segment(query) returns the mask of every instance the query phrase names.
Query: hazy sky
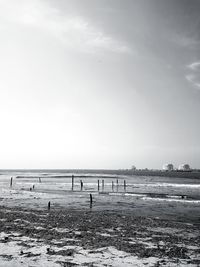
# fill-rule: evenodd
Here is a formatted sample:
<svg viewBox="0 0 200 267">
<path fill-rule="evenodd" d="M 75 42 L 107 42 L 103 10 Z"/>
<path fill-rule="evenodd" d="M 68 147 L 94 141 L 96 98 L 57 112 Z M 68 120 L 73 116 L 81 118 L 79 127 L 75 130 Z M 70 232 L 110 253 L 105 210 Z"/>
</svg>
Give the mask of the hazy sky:
<svg viewBox="0 0 200 267">
<path fill-rule="evenodd" d="M 200 168 L 200 0 L 194 0 L 0 0 L 0 154 L 0 168 L 130 168 L 133 164 L 139 168 L 161 168 L 164 163 L 171 162 L 176 166 L 182 163 L 189 163 L 193 167 Z"/>
</svg>

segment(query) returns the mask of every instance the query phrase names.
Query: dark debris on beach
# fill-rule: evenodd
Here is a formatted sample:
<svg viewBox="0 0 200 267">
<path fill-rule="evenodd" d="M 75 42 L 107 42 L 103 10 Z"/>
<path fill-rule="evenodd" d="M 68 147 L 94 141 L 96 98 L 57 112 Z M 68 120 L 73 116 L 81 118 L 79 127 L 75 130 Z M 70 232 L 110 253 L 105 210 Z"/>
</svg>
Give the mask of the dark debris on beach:
<svg viewBox="0 0 200 267">
<path fill-rule="evenodd" d="M 12 238 L 12 232 L 16 232 L 23 236 L 34 238 L 39 242 L 44 242 L 50 247 L 55 244 L 55 240 L 57 241 L 62 240 L 56 245 L 61 248 L 67 245 L 77 245 L 95 252 L 98 248 L 113 246 L 119 250 L 123 251 L 142 258 L 154 257 L 176 259 L 186 259 L 191 263 L 195 262 L 200 264 L 200 261 L 191 256 L 188 247 L 200 245 L 200 233 L 198 224 L 190 224 L 163 220 L 156 218 L 135 217 L 133 213 L 116 211 L 97 211 L 69 210 L 65 209 L 56 211 L 56 210 L 47 211 L 25 210 L 14 208 L 10 208 L 0 207 L 0 231 L 9 234 Z M 60 250 L 58 253 L 50 249 L 46 252 L 49 254 L 57 254 L 67 256 L 73 256 L 74 250 Z M 9 237 L 6 241 L 4 237 L 0 242 L 9 242 Z M 27 246 L 26 242 L 19 242 L 20 245 Z M 195 253 L 200 255 L 200 251 L 198 248 Z M 63 229 L 67 231 L 58 232 L 58 229 Z M 162 229 L 167 229 L 167 231 L 162 231 Z M 29 257 L 35 255 L 26 255 Z"/>
</svg>

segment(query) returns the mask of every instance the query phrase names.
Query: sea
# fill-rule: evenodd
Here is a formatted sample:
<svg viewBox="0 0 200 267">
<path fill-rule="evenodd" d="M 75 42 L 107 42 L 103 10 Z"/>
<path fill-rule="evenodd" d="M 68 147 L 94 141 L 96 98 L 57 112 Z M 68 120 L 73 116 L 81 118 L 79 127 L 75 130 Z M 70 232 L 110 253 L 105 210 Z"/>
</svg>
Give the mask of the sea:
<svg viewBox="0 0 200 267">
<path fill-rule="evenodd" d="M 146 216 L 177 220 L 189 222 L 193 221 L 200 222 L 200 179 L 196 178 L 170 177 L 161 176 L 129 175 L 117 174 L 113 172 L 87 170 L 54 170 L 0 170 L 0 206 L 18 207 L 28 209 L 47 209 L 49 201 L 51 204 L 51 209 L 83 209 L 91 211 L 102 210 L 133 212 L 137 216 Z"/>
</svg>

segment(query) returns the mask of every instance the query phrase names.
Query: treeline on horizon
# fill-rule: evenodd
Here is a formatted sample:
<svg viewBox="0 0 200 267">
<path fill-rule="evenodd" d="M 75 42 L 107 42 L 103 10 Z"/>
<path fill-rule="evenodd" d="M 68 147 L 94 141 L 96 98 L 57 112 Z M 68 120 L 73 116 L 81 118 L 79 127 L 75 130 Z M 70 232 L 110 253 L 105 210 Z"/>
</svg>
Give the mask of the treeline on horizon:
<svg viewBox="0 0 200 267">
<path fill-rule="evenodd" d="M 191 178 L 199 178 L 200 180 L 200 170 L 198 169 L 194 170 L 186 170 L 188 171 L 182 170 L 173 170 L 169 171 L 161 170 L 138 169 L 120 169 L 116 170 L 102 169 L 14 169 L 11 170 L 7 169 L 8 170 L 3 169 L 5 170 L 0 170 L 0 175 L 1 174 L 5 172 L 38 172 L 44 175 L 45 175 L 45 172 L 50 173 L 58 172 L 61 173 L 68 173 L 76 175 L 77 174 L 97 174 L 101 175 L 102 174 L 107 175 L 105 174 L 114 175 L 126 175 L 135 176 L 133 175 L 140 176 L 157 176 L 170 177 Z"/>
</svg>

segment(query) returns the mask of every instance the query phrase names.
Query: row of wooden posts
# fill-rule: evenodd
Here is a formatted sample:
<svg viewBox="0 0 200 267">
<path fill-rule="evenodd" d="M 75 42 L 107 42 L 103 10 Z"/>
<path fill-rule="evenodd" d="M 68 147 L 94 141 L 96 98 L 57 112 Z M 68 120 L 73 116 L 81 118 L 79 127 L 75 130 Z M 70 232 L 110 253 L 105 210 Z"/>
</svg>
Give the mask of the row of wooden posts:
<svg viewBox="0 0 200 267">
<path fill-rule="evenodd" d="M 72 175 L 72 191 L 74 191 L 74 175 Z M 80 188 L 82 192 L 83 189 L 83 182 L 84 181 L 80 180 Z M 99 181 L 98 179 L 97 184 L 98 191 L 100 191 L 100 179 Z M 125 191 L 127 186 L 126 184 L 126 180 L 124 180 L 123 187 Z M 13 183 L 13 177 L 11 177 L 10 182 L 10 187 L 12 187 Z M 102 180 L 101 182 L 102 188 L 102 192 L 104 189 L 104 180 Z M 116 181 L 117 191 L 119 186 L 118 178 Z M 114 186 L 115 186 L 114 182 L 112 180 L 112 191 L 114 190 Z M 39 183 L 41 183 L 41 179 L 39 176 Z M 35 186 L 33 184 L 33 190 Z"/>
<path fill-rule="evenodd" d="M 74 175 L 72 175 L 72 191 L 74 191 Z M 83 182 L 84 181 L 80 180 L 80 188 L 82 192 L 83 189 Z M 123 185 L 124 191 L 125 191 L 127 186 L 126 181 L 125 179 Z M 98 191 L 100 191 L 100 179 L 99 181 L 98 179 L 97 184 Z M 104 189 L 104 180 L 102 180 L 101 182 L 102 188 L 102 192 Z M 118 178 L 116 181 L 117 190 L 118 190 L 119 184 Z M 114 191 L 114 187 L 115 185 L 113 181 L 112 182 L 112 191 Z"/>
<path fill-rule="evenodd" d="M 91 193 L 90 194 L 90 208 L 92 208 L 93 201 L 93 197 Z M 72 191 L 74 191 L 74 175 L 72 175 Z M 84 181 L 80 180 L 80 186 L 82 192 L 83 189 L 83 182 Z M 100 191 L 100 179 L 99 181 L 98 179 L 97 184 L 98 191 Z M 13 177 L 11 177 L 10 182 L 10 187 L 12 187 L 13 183 Z M 104 189 L 104 180 L 101 181 L 102 185 L 102 192 Z M 49 200 L 48 205 L 48 209 L 49 211 L 51 207 L 51 203 Z M 123 185 L 125 191 L 126 189 L 126 180 L 124 180 L 124 184 Z M 118 191 L 119 184 L 118 179 L 116 181 L 117 189 Z M 114 183 L 112 180 L 112 192 L 114 189 Z M 35 185 L 33 185 L 33 188 L 30 188 L 30 191 L 35 188 Z M 41 179 L 39 176 L 39 183 L 41 183 Z"/>
<path fill-rule="evenodd" d="M 13 183 L 13 177 L 11 177 L 10 182 L 10 187 L 12 187 Z M 34 190 L 35 189 L 35 185 L 34 184 L 31 188 L 30 186 L 30 191 Z M 41 178 L 39 178 L 39 182 L 41 183 Z"/>
</svg>

